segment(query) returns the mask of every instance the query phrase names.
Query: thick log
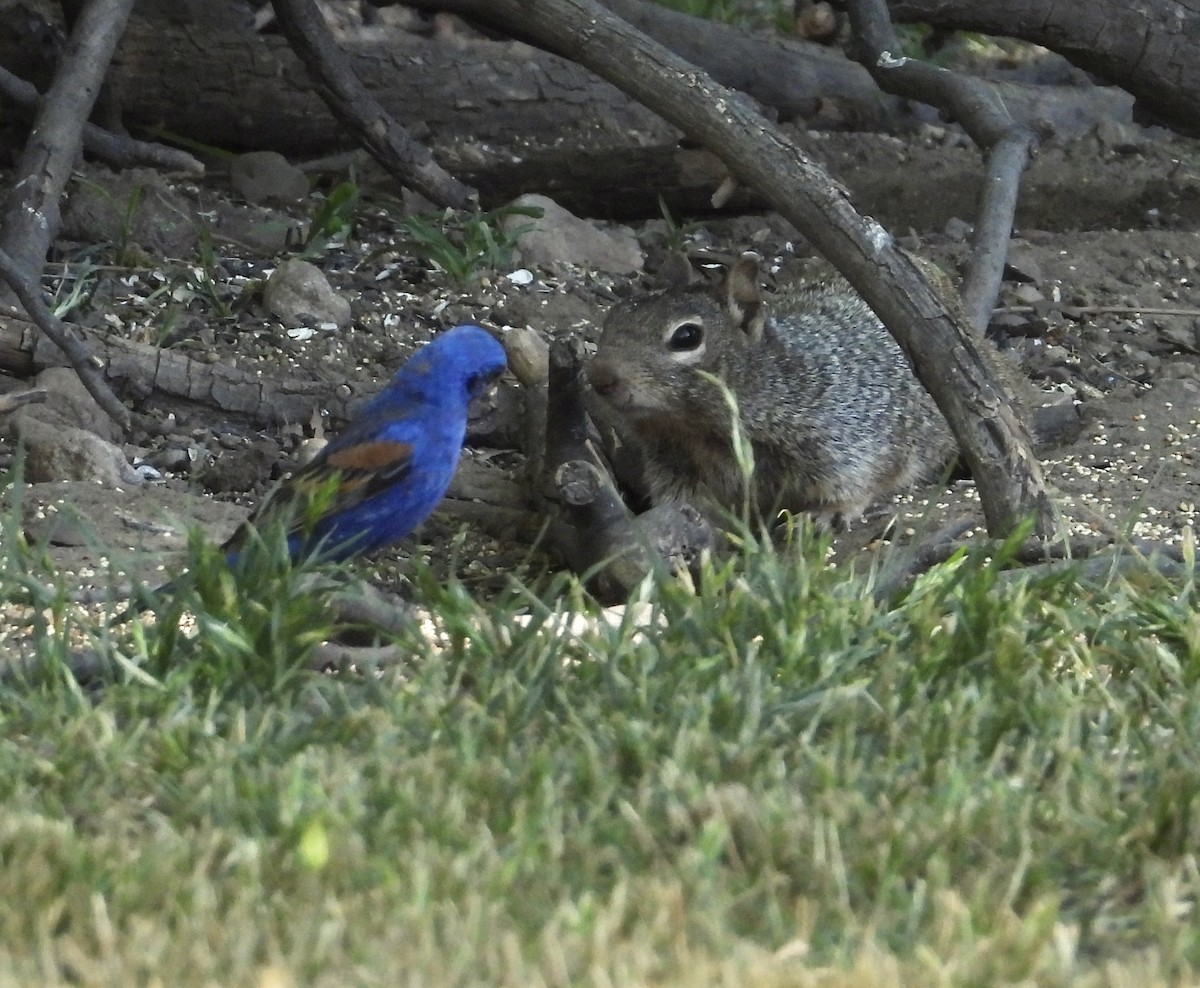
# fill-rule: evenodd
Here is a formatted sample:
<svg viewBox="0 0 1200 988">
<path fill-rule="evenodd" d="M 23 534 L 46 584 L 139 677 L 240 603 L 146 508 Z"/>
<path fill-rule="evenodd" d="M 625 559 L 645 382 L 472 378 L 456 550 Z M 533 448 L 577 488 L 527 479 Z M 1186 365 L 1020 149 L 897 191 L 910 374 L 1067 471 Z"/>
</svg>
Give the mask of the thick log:
<svg viewBox="0 0 1200 988">
<path fill-rule="evenodd" d="M 233 418 L 265 425 L 308 420 L 314 408 L 328 409 L 335 424 L 348 420 L 356 407 L 378 389 L 378 384 L 336 385 L 326 382 L 268 377 L 261 367 L 243 367 L 199 361 L 173 350 L 155 347 L 71 327 L 81 343 L 102 363 L 102 377 L 128 400 L 162 411 L 193 411 L 198 407 L 216 409 Z M 0 316 L 0 370 L 24 378 L 46 367 L 70 365 L 67 357 L 29 322 Z"/>
<path fill-rule="evenodd" d="M 434 38 L 398 33 L 384 41 L 357 42 L 350 51 L 353 69 L 365 87 L 416 139 L 435 147 L 460 167 L 491 153 L 490 145 L 516 154 L 520 141 L 560 135 L 563 141 L 596 146 L 658 145 L 676 136 L 671 127 L 580 67 L 517 42 Z M 117 77 L 127 98 L 126 121 L 134 126 L 162 126 L 223 148 L 246 149 L 271 147 L 293 154 L 318 153 L 353 144 L 313 88 L 305 68 L 282 37 L 226 29 L 219 24 L 181 25 L 133 18 L 123 43 Z"/>
<path fill-rule="evenodd" d="M 580 66 L 519 42 L 404 34 L 387 41 L 364 40 L 348 45 L 353 66 L 369 92 L 458 179 L 478 188 L 485 206 L 494 206 L 529 190 L 547 193 L 579 213 L 620 218 L 657 215 L 659 194 L 683 215 L 705 211 L 724 172 L 707 153 L 679 147 L 680 132 Z M 294 158 L 353 145 L 312 88 L 305 70 L 280 36 L 258 35 L 232 17 L 212 17 L 202 22 L 147 20 L 138 5 L 110 75 L 125 98 L 125 121 L 145 135 L 169 131 L 212 146 L 234 150 L 272 148 Z M 742 89 L 783 117 L 869 129 L 905 127 L 913 120 L 875 90 L 865 69 L 840 55 L 810 44 L 776 40 L 627 0 L 608 0 L 736 88 Z M 1073 134 L 1093 127 L 1098 119 L 1129 120 L 1131 98 L 1107 88 L 1009 85 L 1001 96 L 1018 121 L 1047 121 L 1058 133 Z M 28 38 L 7 34 L 0 25 L 0 65 L 28 64 Z M 443 0 L 435 6 L 466 8 L 465 4 Z"/>
<path fill-rule="evenodd" d="M 1077 0 L 1071 3 L 1046 3 L 1041 0 L 1008 0 L 1004 4 L 980 3 L 976 0 L 888 0 L 895 20 L 919 21 L 946 28 L 972 30 L 1028 40 L 1057 51 L 1077 65 L 1123 87 L 1137 98 L 1140 110 L 1185 133 L 1200 134 L 1200 60 L 1196 47 L 1200 36 L 1200 3 L 1195 0 Z"/>
</svg>

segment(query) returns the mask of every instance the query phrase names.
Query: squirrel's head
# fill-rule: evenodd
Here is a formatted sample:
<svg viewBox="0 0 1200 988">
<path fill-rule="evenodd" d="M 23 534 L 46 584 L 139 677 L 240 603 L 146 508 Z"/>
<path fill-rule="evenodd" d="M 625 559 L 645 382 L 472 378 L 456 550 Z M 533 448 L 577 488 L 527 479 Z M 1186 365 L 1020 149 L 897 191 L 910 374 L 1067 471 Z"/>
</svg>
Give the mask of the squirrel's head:
<svg viewBox="0 0 1200 988">
<path fill-rule="evenodd" d="M 710 287 L 666 290 L 615 306 L 607 317 L 596 357 L 588 364 L 587 375 L 595 392 L 620 412 L 634 418 L 684 412 L 691 403 L 721 401 L 717 388 L 705 375 L 721 376 L 729 362 L 739 360 L 737 354 L 757 345 L 762 338 L 766 315 L 759 287 L 757 261 L 744 256 L 731 267 L 717 291 Z"/>
</svg>

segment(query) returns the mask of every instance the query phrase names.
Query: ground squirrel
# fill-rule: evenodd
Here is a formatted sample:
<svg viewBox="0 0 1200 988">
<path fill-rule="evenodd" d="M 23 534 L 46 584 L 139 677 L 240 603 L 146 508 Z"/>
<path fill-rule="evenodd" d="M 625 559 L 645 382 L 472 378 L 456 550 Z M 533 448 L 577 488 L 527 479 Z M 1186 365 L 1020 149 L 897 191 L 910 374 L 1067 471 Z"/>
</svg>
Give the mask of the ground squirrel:
<svg viewBox="0 0 1200 988">
<path fill-rule="evenodd" d="M 588 365 L 588 379 L 625 440 L 640 451 L 653 501 L 687 500 L 710 516 L 742 511 L 747 502 L 768 519 L 779 509 L 817 513 L 828 521 L 847 523 L 893 492 L 940 475 L 956 454 L 956 442 L 933 401 L 914 374 L 906 356 L 863 299 L 843 280 L 783 290 L 765 300 L 760 292 L 757 262 L 745 257 L 733 265 L 720 288 L 670 289 L 616 305 L 606 320 L 597 355 Z M 722 380 L 737 402 L 743 434 L 752 445 L 754 469 L 749 503 L 742 470 L 733 452 L 730 408 L 721 388 L 707 374 Z"/>
</svg>

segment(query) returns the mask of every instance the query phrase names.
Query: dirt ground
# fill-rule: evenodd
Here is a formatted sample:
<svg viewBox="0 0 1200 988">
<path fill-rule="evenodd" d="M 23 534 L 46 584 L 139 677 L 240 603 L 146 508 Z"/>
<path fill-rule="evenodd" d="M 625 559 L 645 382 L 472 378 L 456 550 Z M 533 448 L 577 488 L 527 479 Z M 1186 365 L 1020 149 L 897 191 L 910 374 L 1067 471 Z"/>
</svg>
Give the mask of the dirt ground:
<svg viewBox="0 0 1200 988">
<path fill-rule="evenodd" d="M 1073 534 L 1119 533 L 1177 543 L 1196 525 L 1200 485 L 1200 144 L 1163 133 L 1123 127 L 1119 133 L 1044 146 L 1029 176 L 1014 238 L 1013 261 L 991 334 L 1051 400 L 1083 402 L 1087 425 L 1078 442 L 1046 453 L 1042 466 Z M 288 336 L 256 303 L 239 306 L 231 320 L 216 320 L 202 297 L 190 300 L 186 314 L 213 355 L 235 354 L 242 365 L 260 360 L 324 380 L 383 381 L 410 350 L 438 328 L 469 320 L 500 329 L 528 326 L 547 337 L 570 331 L 594 339 L 611 300 L 649 284 L 668 240 L 682 235 L 689 245 L 736 252 L 751 246 L 785 274 L 812 251 L 779 217 L 764 214 L 693 219 L 673 232 L 659 219 L 635 230 L 647 254 L 647 277 L 616 278 L 584 270 L 537 268 L 530 284 L 518 284 L 502 271 L 464 290 L 396 248 L 394 222 L 383 212 L 369 209 L 351 243 L 317 261 L 354 306 L 355 326 L 343 333 L 320 332 L 305 341 Z M 212 410 L 198 408 L 181 417 L 169 436 L 134 436 L 127 453 L 160 464 L 162 483 L 124 491 L 84 490 L 95 485 L 42 485 L 25 493 L 29 533 L 48 537 L 53 560 L 88 583 L 109 558 L 169 568 L 189 523 L 200 523 L 222 539 L 282 470 L 312 423 L 259 433 Z M 848 184 L 854 201 L 919 252 L 954 270 L 969 250 L 964 236 L 981 173 L 978 155 L 951 129 L 936 127 L 904 140 L 874 135 L 808 136 L 804 144 Z M 371 562 L 383 583 L 400 581 L 414 552 L 460 574 L 483 593 L 530 566 L 555 565 L 530 554 L 528 534 L 513 525 L 463 524 L 463 511 L 442 511 L 421 530 L 418 549 L 408 544 Z M 903 541 L 964 511 L 978 511 L 970 481 L 959 481 L 943 492 L 919 491 L 897 498 L 902 516 L 888 538 Z M 89 318 L 97 322 L 118 311 L 118 331 L 153 333 L 163 314 L 142 290 L 115 281 L 97 296 Z M 838 547 L 843 556 L 879 550 L 882 525 L 878 519 L 852 530 Z M 230 283 L 260 276 L 274 260 L 221 254 Z M 480 454 L 523 483 L 520 454 L 502 449 Z M 60 523 L 72 510 L 61 507 L 52 526 L 45 521 L 46 504 L 64 501 L 91 519 L 82 527 Z"/>
</svg>

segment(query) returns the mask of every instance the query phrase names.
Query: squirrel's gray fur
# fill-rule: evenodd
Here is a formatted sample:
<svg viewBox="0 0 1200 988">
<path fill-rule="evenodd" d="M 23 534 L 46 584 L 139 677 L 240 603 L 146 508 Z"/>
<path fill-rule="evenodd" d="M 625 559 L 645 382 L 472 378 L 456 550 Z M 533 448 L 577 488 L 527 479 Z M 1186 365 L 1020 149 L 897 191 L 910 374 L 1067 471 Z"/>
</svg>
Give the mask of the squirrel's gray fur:
<svg viewBox="0 0 1200 988">
<path fill-rule="evenodd" d="M 848 521 L 896 491 L 940 475 L 957 453 L 955 440 L 932 399 L 916 378 L 904 353 L 862 298 L 842 280 L 783 290 L 766 301 L 759 292 L 757 263 L 745 257 L 732 267 L 720 288 L 670 289 L 615 306 L 606 320 L 597 355 L 588 366 L 588 378 L 626 440 L 641 452 L 653 501 L 685 500 L 711 515 L 742 510 L 747 503 L 768 518 L 779 509 L 812 512 Z M 720 379 L 736 401 L 743 433 L 753 450 L 752 497 L 746 502 L 745 471 L 733 453 L 731 411 L 721 387 L 706 375 Z"/>
</svg>

